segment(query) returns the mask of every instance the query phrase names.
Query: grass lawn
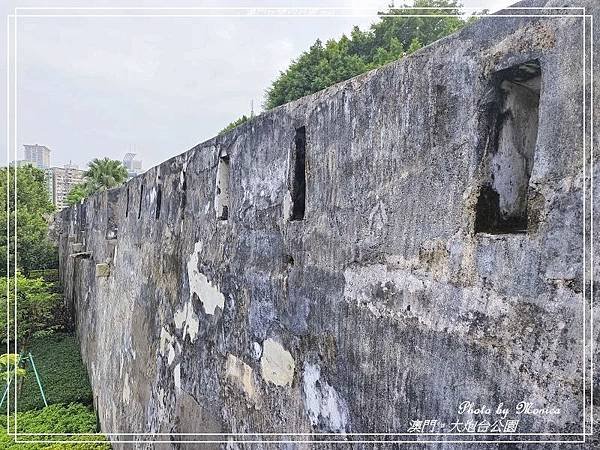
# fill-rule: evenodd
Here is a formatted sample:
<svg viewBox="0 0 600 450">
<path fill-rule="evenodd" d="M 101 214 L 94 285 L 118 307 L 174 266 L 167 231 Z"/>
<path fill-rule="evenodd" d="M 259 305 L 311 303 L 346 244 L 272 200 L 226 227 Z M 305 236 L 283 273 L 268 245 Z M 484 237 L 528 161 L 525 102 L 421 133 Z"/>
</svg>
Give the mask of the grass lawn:
<svg viewBox="0 0 600 450">
<path fill-rule="evenodd" d="M 86 370 L 81 359 L 78 343 L 74 335 L 63 333 L 57 333 L 46 336 L 39 336 L 31 340 L 28 350 L 33 355 L 34 361 L 42 382 L 48 404 L 59 404 L 80 403 L 84 405 L 92 405 L 93 397 Z M 44 404 L 32 369 L 29 364 L 18 397 L 18 411 L 24 411 L 43 408 Z"/>
<path fill-rule="evenodd" d="M 18 399 L 17 429 L 19 433 L 93 433 L 88 436 L 54 436 L 48 435 L 20 436 L 19 440 L 33 439 L 42 441 L 61 440 L 76 440 L 80 441 L 106 440 L 103 435 L 94 435 L 97 431 L 96 417 L 92 404 L 92 393 L 85 368 L 82 362 L 77 341 L 74 335 L 66 333 L 55 333 L 36 337 L 31 340 L 27 350 L 32 353 L 50 407 L 45 408 L 31 365 L 27 365 Z M 0 448 L 13 450 L 60 449 L 87 450 L 108 450 L 111 446 L 107 443 L 79 443 L 75 444 L 57 443 L 44 444 L 40 443 L 25 444 L 21 442 L 17 443 L 6 431 L 5 406 L 0 415 Z M 12 424 L 15 417 L 11 416 Z"/>
</svg>

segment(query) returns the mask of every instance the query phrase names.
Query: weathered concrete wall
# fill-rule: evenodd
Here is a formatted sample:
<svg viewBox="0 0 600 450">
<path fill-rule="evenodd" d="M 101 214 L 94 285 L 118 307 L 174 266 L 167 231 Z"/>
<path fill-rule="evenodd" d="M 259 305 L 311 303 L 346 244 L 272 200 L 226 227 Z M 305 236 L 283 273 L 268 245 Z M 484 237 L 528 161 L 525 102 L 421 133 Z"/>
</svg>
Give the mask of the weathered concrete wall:
<svg viewBox="0 0 600 450">
<path fill-rule="evenodd" d="M 73 301 L 83 356 L 89 370 L 103 431 L 136 433 L 251 432 L 280 433 L 406 433 L 412 419 L 436 419 L 448 423 L 455 421 L 459 404 L 466 400 L 490 406 L 530 401 L 538 407 L 559 407 L 560 415 L 522 416 L 517 433 L 580 433 L 582 428 L 583 239 L 584 197 L 589 218 L 589 187 L 583 196 L 581 18 L 519 18 L 491 17 L 400 61 L 266 113 L 227 134 L 208 141 L 152 169 L 118 189 L 95 196 L 60 214 L 61 276 L 68 296 Z M 539 120 L 511 120 L 526 127 L 522 146 L 534 136 L 535 153 L 517 157 L 505 146 L 519 134 L 509 127 L 499 76 L 531 60 L 540 62 Z M 491 178 L 501 172 L 531 173 L 526 184 L 527 218 L 519 232 L 474 232 L 481 187 L 492 184 L 502 204 L 512 195 Z M 304 220 L 289 220 L 297 128 L 306 127 L 306 200 Z M 218 173 L 219 160 L 228 157 L 228 193 Z M 227 203 L 227 220 L 217 219 Z M 599 11 L 590 0 L 587 13 Z M 311 436 L 283 438 L 307 441 Z M 393 436 L 389 439 L 415 439 L 411 436 Z"/>
</svg>

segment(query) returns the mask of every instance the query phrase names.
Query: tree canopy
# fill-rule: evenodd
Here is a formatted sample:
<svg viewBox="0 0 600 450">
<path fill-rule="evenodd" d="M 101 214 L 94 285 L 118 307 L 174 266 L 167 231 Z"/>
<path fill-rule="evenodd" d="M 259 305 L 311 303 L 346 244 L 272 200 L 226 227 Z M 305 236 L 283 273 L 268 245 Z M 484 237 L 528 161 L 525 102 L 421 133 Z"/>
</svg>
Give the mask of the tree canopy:
<svg viewBox="0 0 600 450">
<path fill-rule="evenodd" d="M 455 0 L 415 0 L 413 6 L 433 9 L 391 9 L 384 13 L 380 11 L 381 20 L 362 32 L 358 27 L 354 27 L 349 36 L 344 35 L 338 40 L 330 40 L 323 44 L 319 39 L 306 51 L 290 64 L 287 70 L 281 73 L 266 91 L 265 108 L 270 109 L 321 90 L 327 87 L 398 59 L 458 30 L 468 22 L 460 16 L 460 4 Z M 415 15 L 442 15 L 440 14 L 457 15 L 453 17 L 415 17 Z"/>
<path fill-rule="evenodd" d="M 47 219 L 54 211 L 46 186 L 44 172 L 30 165 L 20 167 L 0 168 L 0 228 L 6 230 L 9 222 L 11 230 L 9 242 L 5 233 L 0 233 L 0 275 L 6 275 L 6 259 L 7 247 L 10 243 L 11 269 L 14 263 L 14 248 L 16 235 L 17 265 L 26 275 L 32 270 L 57 266 L 57 256 L 56 249 L 47 239 L 48 224 Z M 14 229 L 15 216 L 17 220 L 16 233 Z M 15 213 L 15 192 L 16 196 L 17 211 Z M 10 191 L 7 197 L 7 183 Z M 16 192 L 15 189 L 15 176 L 16 178 Z"/>
</svg>

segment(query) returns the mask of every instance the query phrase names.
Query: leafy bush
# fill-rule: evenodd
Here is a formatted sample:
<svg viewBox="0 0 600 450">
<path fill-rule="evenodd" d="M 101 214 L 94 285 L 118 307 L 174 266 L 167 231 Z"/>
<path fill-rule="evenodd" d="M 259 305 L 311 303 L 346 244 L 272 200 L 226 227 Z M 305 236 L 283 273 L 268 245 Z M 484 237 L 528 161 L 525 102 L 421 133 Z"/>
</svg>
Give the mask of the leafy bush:
<svg viewBox="0 0 600 450">
<path fill-rule="evenodd" d="M 245 115 L 244 115 L 229 124 L 219 132 L 219 135 L 223 134 L 231 130 L 248 121 L 250 118 Z"/>
<path fill-rule="evenodd" d="M 91 405 L 93 401 L 93 396 L 85 368 L 80 355 L 78 342 L 74 335 L 63 333 L 58 333 L 47 336 L 40 336 L 32 339 L 27 350 L 32 353 L 36 367 L 39 373 L 48 404 L 66 404 L 74 402 Z M 18 411 L 24 411 L 43 408 L 44 404 L 31 366 L 29 364 L 18 396 Z"/>
<path fill-rule="evenodd" d="M 60 329 L 62 324 L 55 323 L 56 309 L 61 307 L 61 296 L 54 289 L 53 285 L 44 281 L 40 278 L 26 278 L 18 272 L 16 277 L 17 287 L 17 339 L 19 344 L 26 345 L 27 341 L 37 332 L 43 330 L 51 331 Z M 14 299 L 14 277 L 9 280 L 5 277 L 0 277 L 0 343 L 6 343 L 7 319 L 6 311 L 7 299 L 7 283 L 9 283 L 9 306 L 12 310 Z M 11 313 L 10 329 L 12 333 L 14 329 L 14 318 Z M 15 338 L 11 334 L 11 341 Z"/>
<path fill-rule="evenodd" d="M 67 205 L 71 206 L 76 204 L 80 202 L 85 198 L 92 194 L 91 189 L 89 184 L 82 182 L 72 186 L 66 197 L 66 201 Z"/>
<path fill-rule="evenodd" d="M 21 378 L 25 376 L 27 372 L 23 368 L 19 366 L 19 354 L 2 354 L 0 357 L 0 381 L 5 383 L 9 380 L 12 380 L 16 377 Z"/>
<path fill-rule="evenodd" d="M 59 291 L 56 284 L 59 282 L 59 274 L 58 269 L 54 268 L 50 268 L 46 269 L 31 270 L 28 278 L 42 278 L 46 282 L 51 283 L 55 283 L 54 287 Z"/>
<path fill-rule="evenodd" d="M 97 433 L 96 417 L 92 408 L 80 404 L 72 403 L 68 405 L 52 405 L 38 411 L 21 412 L 17 414 L 17 433 Z M 70 444 L 58 443 L 50 444 L 36 443 L 26 444 L 14 442 L 14 438 L 6 433 L 7 423 L 6 415 L 1 415 L 0 420 L 0 447 L 11 450 L 24 449 L 30 450 L 39 449 L 68 449 L 86 450 L 90 449 L 109 450 L 111 446 L 107 443 L 84 443 Z M 18 440 L 38 440 L 42 441 L 55 440 L 73 440 L 78 441 L 87 440 L 92 441 L 105 440 L 104 436 L 100 435 L 80 436 L 68 436 L 36 435 L 34 436 L 19 436 Z M 12 431 L 14 425 L 14 416 L 10 417 L 10 425 Z"/>
</svg>

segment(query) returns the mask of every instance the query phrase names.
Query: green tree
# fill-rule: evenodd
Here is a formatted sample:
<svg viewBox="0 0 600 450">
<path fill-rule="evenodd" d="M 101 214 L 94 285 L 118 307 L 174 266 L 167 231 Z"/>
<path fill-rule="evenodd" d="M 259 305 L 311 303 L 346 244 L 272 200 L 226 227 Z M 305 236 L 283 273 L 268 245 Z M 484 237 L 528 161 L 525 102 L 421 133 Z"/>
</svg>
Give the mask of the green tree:
<svg viewBox="0 0 600 450">
<path fill-rule="evenodd" d="M 88 187 L 88 195 L 92 193 L 113 188 L 118 186 L 126 181 L 128 175 L 127 170 L 123 164 L 119 161 L 110 159 L 105 157 L 106 158 L 100 159 L 96 158 L 88 164 L 88 169 L 84 174 L 86 186 Z"/>
<path fill-rule="evenodd" d="M 383 15 L 381 20 L 370 27 L 373 35 L 373 44 L 375 48 L 387 47 L 394 37 L 406 48 L 409 48 L 415 39 L 423 46 L 425 46 L 462 28 L 466 22 L 461 16 L 461 4 L 455 0 L 415 0 L 413 4 L 414 8 L 424 7 L 433 9 L 390 9 L 387 16 Z M 426 15 L 438 16 L 443 15 L 452 15 L 452 17 L 416 17 Z"/>
<path fill-rule="evenodd" d="M 15 237 L 16 243 L 17 267 L 27 275 L 31 270 L 57 267 L 57 254 L 56 247 L 50 243 L 47 237 L 48 227 L 48 219 L 55 210 L 50 200 L 45 182 L 44 172 L 30 165 L 19 167 L 0 168 L 0 229 L 6 230 L 10 224 L 10 241 L 7 237 L 5 232 L 0 233 L 0 275 L 6 275 L 7 258 L 7 248 L 10 254 L 9 264 L 12 269 L 15 259 Z M 15 208 L 15 195 L 16 197 L 16 211 Z"/>
<path fill-rule="evenodd" d="M 433 9 L 391 9 L 386 13 L 381 12 L 381 20 L 363 32 L 357 27 L 353 28 L 349 37 L 344 35 L 338 41 L 334 40 L 328 41 L 324 47 L 319 39 L 283 72 L 279 75 L 266 92 L 265 108 L 270 109 L 312 93 L 398 59 L 460 29 L 467 23 L 461 16 L 460 4 L 455 0 L 415 0 L 413 6 Z M 416 15 L 438 15 L 456 15 L 452 17 L 416 17 Z"/>
<path fill-rule="evenodd" d="M 265 107 L 270 109 L 286 103 L 293 100 L 318 91 L 323 88 L 317 82 L 318 73 L 317 68 L 325 56 L 323 45 L 319 39 L 313 45 L 296 60 L 292 61 L 288 69 L 284 72 L 272 83 L 271 87 L 267 89 Z"/>
<path fill-rule="evenodd" d="M 66 197 L 66 203 L 70 206 L 78 203 L 89 195 L 89 191 L 88 186 L 84 181 L 83 183 L 79 183 L 74 185 L 68 193 Z"/>
<path fill-rule="evenodd" d="M 324 49 L 323 56 L 316 68 L 317 74 L 313 84 L 314 89 L 318 91 L 341 81 L 351 78 L 368 70 L 368 65 L 360 56 L 349 52 L 350 39 L 343 35 L 339 41 L 332 40 L 328 41 Z"/>
<path fill-rule="evenodd" d="M 398 59 L 402 57 L 405 53 L 403 44 L 395 37 L 393 37 L 390 42 L 388 47 L 378 47 L 375 51 L 371 64 L 371 67 L 377 67 L 381 66 Z"/>
</svg>

